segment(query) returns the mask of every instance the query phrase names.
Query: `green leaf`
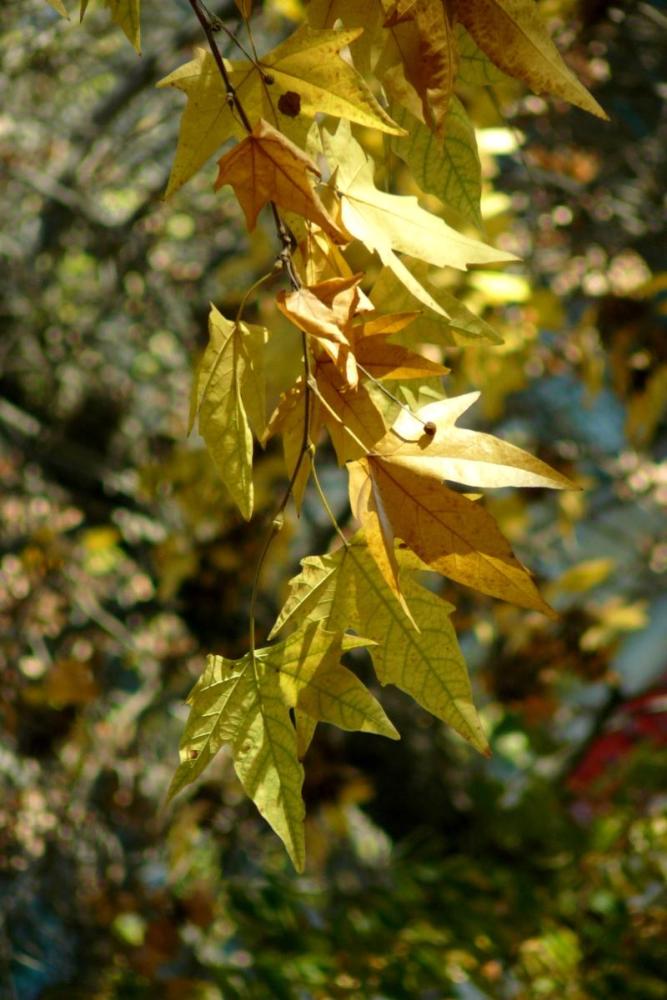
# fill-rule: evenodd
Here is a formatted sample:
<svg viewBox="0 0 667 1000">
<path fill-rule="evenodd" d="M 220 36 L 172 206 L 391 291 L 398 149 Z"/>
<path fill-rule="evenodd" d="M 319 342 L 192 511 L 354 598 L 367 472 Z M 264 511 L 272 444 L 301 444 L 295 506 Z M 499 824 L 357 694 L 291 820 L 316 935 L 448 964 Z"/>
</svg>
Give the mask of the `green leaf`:
<svg viewBox="0 0 667 1000">
<path fill-rule="evenodd" d="M 498 69 L 477 45 L 474 40 L 460 23 L 456 23 L 455 31 L 459 57 L 457 79 L 461 82 L 473 86 L 490 86 L 508 80 L 507 76 Z"/>
<path fill-rule="evenodd" d="M 231 82 L 252 126 L 262 117 L 302 148 L 312 118 L 319 113 L 342 116 L 363 125 L 392 133 L 401 132 L 375 99 L 361 76 L 339 56 L 340 51 L 362 34 L 360 29 L 339 32 L 330 30 L 318 31 L 302 25 L 279 46 L 261 58 L 257 66 L 248 62 L 227 62 Z M 198 50 L 194 60 L 182 66 L 158 83 L 159 87 L 172 86 L 186 93 L 189 100 L 183 114 L 176 155 L 166 194 L 171 195 L 189 179 L 225 141 L 232 137 L 243 138 L 246 132 L 228 105 L 221 75 L 211 55 L 203 50 Z M 296 117 L 282 113 L 279 101 L 284 94 L 298 95 L 299 111 Z"/>
<path fill-rule="evenodd" d="M 209 342 L 194 380 L 191 407 L 190 428 L 198 416 L 199 430 L 229 492 L 246 520 L 252 516 L 253 503 L 252 461 L 253 449 L 249 416 L 258 437 L 264 432 L 264 385 L 262 369 L 262 350 L 269 334 L 265 328 L 229 321 L 212 305 L 209 317 Z"/>
<path fill-rule="evenodd" d="M 245 791 L 283 842 L 297 870 L 303 871 L 305 856 L 304 820 L 305 812 L 302 798 L 303 770 L 297 756 L 296 733 L 282 695 L 271 650 L 260 650 L 254 658 L 250 652 L 240 660 L 232 661 L 220 656 L 209 656 L 205 671 L 190 695 L 191 712 L 181 741 L 179 765 L 168 792 L 169 799 L 199 777 L 224 744 L 229 744 L 237 775 Z"/>
<path fill-rule="evenodd" d="M 357 534 L 352 544 L 332 555 L 305 558 L 302 562 L 302 572 L 290 582 L 290 593 L 273 629 L 274 635 L 289 622 L 323 622 L 328 629 L 350 627 L 377 641 L 370 651 L 378 678 L 382 684 L 393 684 L 411 696 L 428 711 L 451 726 L 480 752 L 487 753 L 488 746 L 472 700 L 472 694 L 465 664 L 449 617 L 453 607 L 403 574 L 402 587 L 419 630 L 412 626 L 378 569 L 361 536 Z"/>
<path fill-rule="evenodd" d="M 392 106 L 391 111 L 393 119 L 406 130 L 407 136 L 391 136 L 391 148 L 409 167 L 416 181 L 423 191 L 435 195 L 446 205 L 454 209 L 478 227 L 482 226 L 480 209 L 481 189 L 481 168 L 474 131 L 463 106 L 459 100 L 452 94 L 443 123 L 443 139 L 438 139 L 430 129 L 400 105 Z"/>
</svg>

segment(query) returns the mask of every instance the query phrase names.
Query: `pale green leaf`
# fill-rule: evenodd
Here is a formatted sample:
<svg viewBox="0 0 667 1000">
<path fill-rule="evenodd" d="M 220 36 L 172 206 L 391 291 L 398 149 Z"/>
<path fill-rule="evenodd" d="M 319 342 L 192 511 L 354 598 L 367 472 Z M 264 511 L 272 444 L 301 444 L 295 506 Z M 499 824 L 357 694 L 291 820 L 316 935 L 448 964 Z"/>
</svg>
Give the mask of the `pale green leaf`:
<svg viewBox="0 0 667 1000">
<path fill-rule="evenodd" d="M 378 702 L 356 676 L 339 662 L 344 647 L 366 645 L 365 640 L 355 639 L 344 644 L 341 632 L 333 633 L 324 629 L 321 623 L 310 623 L 286 639 L 281 645 L 280 658 L 272 657 L 278 668 L 278 680 L 286 705 L 299 709 L 316 721 L 327 722 L 345 730 L 374 733 L 398 740 L 399 735 Z"/>
<path fill-rule="evenodd" d="M 478 750 L 487 753 L 487 744 L 474 706 L 466 668 L 449 616 L 453 608 L 403 574 L 402 587 L 419 629 L 413 628 L 359 536 L 351 544 L 332 555 L 305 558 L 302 562 L 302 572 L 290 582 L 290 593 L 274 627 L 274 634 L 290 622 L 323 622 L 328 629 L 350 627 L 375 640 L 378 644 L 369 649 L 379 680 L 384 684 L 393 684 L 410 695 L 424 708 L 451 726 Z"/>
<path fill-rule="evenodd" d="M 252 436 L 246 406 L 250 407 L 256 431 L 263 431 L 264 424 L 263 383 L 261 368 L 262 349 L 268 335 L 264 328 L 228 321 L 212 305 L 209 320 L 209 342 L 196 375 L 192 393 L 191 424 L 198 415 L 199 430 L 226 486 L 246 521 L 251 517 L 253 506 L 252 458 L 253 453 Z"/>
<path fill-rule="evenodd" d="M 305 812 L 302 799 L 303 769 L 298 760 L 296 734 L 280 690 L 275 668 L 269 656 L 253 658 L 250 653 L 237 662 L 218 656 L 210 656 L 204 673 L 190 695 L 191 712 L 181 741 L 180 762 L 168 792 L 170 799 L 200 775 L 225 743 L 229 745 L 237 774 L 245 791 L 255 803 L 259 811 L 282 840 L 297 870 L 303 870 L 305 855 L 304 830 L 303 824 Z"/>
<path fill-rule="evenodd" d="M 503 343 L 502 339 L 488 323 L 469 309 L 458 299 L 444 288 L 436 287 L 430 279 L 427 266 L 418 263 L 410 269 L 415 279 L 437 302 L 439 311 L 423 307 L 424 303 L 412 294 L 390 268 L 386 267 L 381 270 L 371 292 L 371 298 L 378 308 L 393 312 L 420 310 L 419 314 L 406 331 L 394 336 L 394 340 L 404 343 L 426 342 L 447 346 L 479 340 L 486 340 L 493 344 Z"/>
<path fill-rule="evenodd" d="M 460 101 L 452 94 L 442 127 L 443 136 L 439 139 L 428 127 L 400 105 L 392 106 L 391 111 L 393 119 L 407 131 L 406 136 L 391 136 L 392 149 L 409 167 L 415 180 L 422 190 L 439 198 L 445 205 L 454 209 L 478 227 L 482 225 L 480 209 L 481 189 L 481 169 L 474 130 Z"/>
</svg>

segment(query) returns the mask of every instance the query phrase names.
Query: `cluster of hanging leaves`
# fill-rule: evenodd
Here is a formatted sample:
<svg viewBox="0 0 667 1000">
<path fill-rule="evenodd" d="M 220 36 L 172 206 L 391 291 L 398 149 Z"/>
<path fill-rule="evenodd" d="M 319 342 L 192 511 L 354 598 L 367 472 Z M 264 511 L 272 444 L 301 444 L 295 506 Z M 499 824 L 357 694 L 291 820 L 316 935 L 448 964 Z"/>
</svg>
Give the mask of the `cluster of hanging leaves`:
<svg viewBox="0 0 667 1000">
<path fill-rule="evenodd" d="M 399 738 L 380 703 L 340 658 L 354 647 L 368 648 L 379 683 L 398 687 L 484 754 L 489 752 L 450 616 L 454 608 L 417 580 L 424 569 L 521 607 L 553 614 L 477 494 L 464 491 L 511 486 L 569 488 L 566 477 L 504 440 L 457 426 L 479 394 L 448 397 L 441 385 L 447 369 L 420 353 L 424 343 L 499 342 L 493 330 L 441 287 L 435 269 L 500 264 L 514 258 L 449 226 L 410 197 L 376 186 L 376 166 L 352 125 L 379 130 L 419 184 L 473 226 L 480 226 L 480 171 L 473 129 L 457 92 L 459 85 L 490 85 L 508 73 L 539 93 L 549 92 L 601 117 L 605 113 L 565 65 L 531 0 L 310 0 L 303 25 L 271 51 L 255 55 L 250 0 L 236 0 L 253 58 L 223 61 L 214 39 L 221 26 L 198 0 L 189 0 L 211 44 L 159 83 L 185 92 L 187 99 L 167 194 L 175 193 L 231 138 L 239 141 L 219 159 L 215 189 L 231 184 L 252 230 L 262 209 L 269 204 L 281 245 L 278 262 L 287 280 L 274 305 L 302 334 L 303 372 L 267 421 L 262 360 L 270 330 L 210 310 L 210 342 L 195 376 L 191 414 L 233 499 L 246 520 L 253 516 L 253 438 L 263 445 L 274 435 L 281 435 L 289 486 L 273 527 L 276 532 L 289 497 L 299 509 L 310 476 L 322 496 L 314 465 L 317 446 L 328 433 L 339 463 L 348 470 L 350 502 L 359 530 L 350 538 L 339 528 L 336 551 L 304 559 L 265 647 L 256 649 L 252 621 L 250 652 L 235 662 L 214 654 L 189 697 L 191 707 L 170 796 L 196 779 L 225 744 L 244 789 L 282 840 L 298 870 L 304 866 L 303 759 L 318 723 Z M 139 0 L 104 0 L 114 19 L 139 50 Z M 345 254 L 359 241 L 381 266 L 371 288 L 364 273 L 353 273 Z M 408 380 L 418 387 L 416 395 L 402 391 Z M 64 15 L 61 0 L 48 0 Z"/>
</svg>

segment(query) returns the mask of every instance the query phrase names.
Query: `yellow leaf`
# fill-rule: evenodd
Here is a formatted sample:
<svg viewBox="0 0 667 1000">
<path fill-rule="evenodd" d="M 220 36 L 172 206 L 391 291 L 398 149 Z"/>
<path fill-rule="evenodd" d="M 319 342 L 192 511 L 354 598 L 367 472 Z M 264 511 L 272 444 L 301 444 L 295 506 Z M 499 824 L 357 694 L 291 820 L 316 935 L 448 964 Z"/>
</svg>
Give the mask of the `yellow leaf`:
<svg viewBox="0 0 667 1000">
<path fill-rule="evenodd" d="M 382 438 L 398 412 L 399 405 L 384 400 L 382 408 L 378 403 L 379 393 L 374 392 L 373 387 L 361 383 L 354 389 L 350 389 L 339 376 L 332 365 L 318 366 L 316 374 L 318 395 L 322 404 L 322 416 L 330 435 L 340 464 L 363 455 L 372 450 L 376 442 Z"/>
<path fill-rule="evenodd" d="M 140 20 L 140 0 L 105 0 L 105 5 L 110 9 L 113 22 L 121 28 L 130 42 L 138 53 L 141 54 Z M 88 0 L 82 0 L 81 14 L 82 19 L 88 4 Z"/>
<path fill-rule="evenodd" d="M 349 242 L 348 236 L 336 224 L 311 186 L 308 176 L 309 172 L 319 178 L 320 173 L 313 161 L 294 144 L 265 121 L 261 119 L 246 138 L 218 161 L 219 172 L 214 186 L 216 190 L 226 184 L 232 185 L 243 209 L 249 231 L 254 230 L 261 207 L 272 201 L 279 207 L 296 213 L 315 222 L 337 243 Z"/>
<path fill-rule="evenodd" d="M 403 409 L 388 435 L 376 445 L 376 452 L 394 464 L 432 478 L 457 482 L 472 487 L 492 488 L 513 486 L 564 489 L 575 489 L 574 485 L 564 476 L 527 452 L 501 439 L 488 434 L 456 427 L 456 421 L 480 396 L 479 391 L 442 400 L 428 404 L 417 411 L 415 415 Z M 426 434 L 424 424 L 434 425 L 435 433 Z"/>
<path fill-rule="evenodd" d="M 415 197 L 389 194 L 377 189 L 373 181 L 374 163 L 352 136 L 348 122 L 342 120 L 335 134 L 323 133 L 323 146 L 329 161 L 338 165 L 335 177 L 336 187 L 342 198 L 341 219 L 345 229 L 379 255 L 384 265 L 389 266 L 414 297 L 437 313 L 446 313 L 415 278 L 396 255 L 397 251 L 439 267 L 449 266 L 464 270 L 471 264 L 497 263 L 517 259 L 457 232 L 438 217 L 421 208 Z"/>
<path fill-rule="evenodd" d="M 346 29 L 361 29 L 359 34 L 350 45 L 350 50 L 354 64 L 365 77 L 370 75 L 374 49 L 382 34 L 382 18 L 384 13 L 381 4 L 376 0 L 366 3 L 355 0 L 310 0 L 306 7 L 306 15 L 311 26 L 318 29 L 331 28 L 341 23 Z"/>
<path fill-rule="evenodd" d="M 503 81 L 507 81 L 507 77 L 495 66 L 475 43 L 462 24 L 458 23 L 455 26 L 455 33 L 458 57 L 457 80 L 470 86 L 491 86 Z"/>
<path fill-rule="evenodd" d="M 303 769 L 297 757 L 296 733 L 280 689 L 276 669 L 280 654 L 280 645 L 256 652 L 255 658 L 249 653 L 240 660 L 232 661 L 220 656 L 209 656 L 206 669 L 189 696 L 191 710 L 181 741 L 179 766 L 172 780 L 168 794 L 170 799 L 201 775 L 223 745 L 229 744 L 237 775 L 245 791 L 283 842 L 297 870 L 302 871 L 305 859 L 304 822 L 305 811 L 302 799 Z"/>
<path fill-rule="evenodd" d="M 367 461 L 368 474 L 372 479 L 393 534 L 404 542 L 431 568 L 456 581 L 487 594 L 527 608 L 538 610 L 553 617 L 554 613 L 542 599 L 526 569 L 519 563 L 491 515 L 479 504 L 427 477 L 378 457 L 368 455 Z"/>
<path fill-rule="evenodd" d="M 252 125 L 261 117 L 294 141 L 305 138 L 310 119 L 320 113 L 345 117 L 360 124 L 394 134 L 402 133 L 374 98 L 363 79 L 338 53 L 360 35 L 360 30 L 338 32 L 329 30 L 317 31 L 303 25 L 276 48 L 262 57 L 256 65 L 249 62 L 227 63 L 230 79 Z M 182 66 L 161 81 L 159 87 L 172 86 L 185 92 L 189 98 L 182 119 L 176 155 L 166 194 L 171 195 L 190 178 L 226 140 L 232 137 L 242 138 L 246 133 L 228 103 L 221 75 L 211 55 L 199 49 L 194 60 Z"/>
<path fill-rule="evenodd" d="M 290 390 L 282 395 L 277 406 L 272 415 L 263 438 L 263 444 L 276 433 L 282 433 L 283 447 L 287 475 L 290 480 L 300 460 L 300 466 L 293 485 L 292 495 L 297 511 L 300 511 L 305 490 L 311 470 L 310 459 L 307 454 L 302 455 L 304 443 L 305 401 L 302 377 Z M 316 444 L 318 439 L 322 422 L 321 405 L 317 397 L 311 392 L 309 402 L 310 440 Z"/>
<path fill-rule="evenodd" d="M 380 574 L 361 536 L 356 536 L 350 545 L 331 555 L 303 559 L 301 573 L 290 582 L 290 593 L 273 630 L 274 635 L 289 622 L 322 622 L 327 629 L 350 627 L 375 640 L 377 644 L 369 649 L 378 678 L 382 684 L 393 684 L 411 696 L 424 708 L 449 725 L 482 753 L 489 751 L 474 705 L 466 668 L 449 616 L 453 608 L 436 595 L 404 576 L 402 585 L 418 627 L 414 628 L 401 610 L 393 594 Z"/>
<path fill-rule="evenodd" d="M 246 521 L 252 516 L 253 500 L 252 465 L 253 446 L 248 411 L 254 415 L 253 423 L 257 433 L 262 434 L 264 405 L 263 399 L 262 350 L 269 334 L 264 328 L 226 320 L 213 305 L 209 317 L 209 344 L 198 369 L 193 386 L 190 427 L 198 416 L 199 430 L 226 486 Z"/>
<path fill-rule="evenodd" d="M 427 342 L 447 346 L 479 340 L 486 340 L 494 344 L 503 343 L 502 339 L 488 323 L 469 309 L 444 288 L 438 288 L 428 279 L 428 268 L 424 265 L 419 264 L 410 268 L 414 277 L 437 303 L 438 311 L 423 307 L 422 302 L 412 295 L 391 269 L 385 267 L 380 272 L 371 293 L 371 300 L 389 310 L 397 312 L 421 307 L 420 313 L 410 327 L 407 335 L 401 339 L 413 342 Z"/>
<path fill-rule="evenodd" d="M 523 81 L 536 93 L 551 93 L 603 119 L 608 117 L 597 102 L 567 67 L 550 37 L 533 0 L 455 0 L 456 15 L 481 49 L 504 72 Z"/>
</svg>

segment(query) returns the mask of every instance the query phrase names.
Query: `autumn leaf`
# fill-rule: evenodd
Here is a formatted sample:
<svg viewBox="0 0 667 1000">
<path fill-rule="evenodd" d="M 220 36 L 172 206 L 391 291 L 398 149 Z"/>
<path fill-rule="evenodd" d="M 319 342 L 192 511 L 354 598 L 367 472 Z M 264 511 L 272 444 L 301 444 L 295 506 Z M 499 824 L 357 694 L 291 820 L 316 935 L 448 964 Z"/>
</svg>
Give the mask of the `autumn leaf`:
<svg viewBox="0 0 667 1000">
<path fill-rule="evenodd" d="M 323 131 L 323 146 L 329 162 L 338 164 L 334 182 L 341 197 L 341 221 L 346 230 L 378 254 L 385 265 L 391 268 L 415 298 L 436 312 L 443 312 L 437 303 L 419 283 L 396 255 L 395 250 L 439 267 L 449 266 L 464 270 L 472 264 L 505 262 L 516 258 L 456 232 L 438 217 L 421 208 L 415 197 L 389 194 L 375 188 L 373 161 L 351 135 L 349 123 L 342 120 L 335 134 Z"/>
<path fill-rule="evenodd" d="M 431 478 L 457 482 L 471 487 L 494 488 L 513 486 L 564 489 L 575 489 L 574 485 L 564 476 L 527 452 L 495 436 L 457 427 L 456 420 L 478 400 L 480 393 L 474 392 L 461 396 L 444 399 L 428 404 L 413 414 L 406 410 L 401 411 L 396 422 L 386 437 L 374 447 L 377 453 L 394 464 Z M 426 434 L 423 427 L 428 424 L 435 428 L 434 434 Z"/>
<path fill-rule="evenodd" d="M 436 301 L 438 312 L 427 307 L 407 289 L 390 268 L 382 268 L 371 291 L 371 301 L 393 312 L 404 310 L 419 310 L 406 335 L 402 336 L 401 340 L 413 343 L 427 342 L 445 346 L 469 343 L 473 341 L 485 340 L 493 344 L 502 344 L 502 338 L 486 321 L 474 313 L 460 300 L 444 288 L 437 287 L 430 281 L 426 265 L 417 264 L 410 267 L 411 272 L 420 285 Z"/>
<path fill-rule="evenodd" d="M 281 433 L 287 475 L 290 481 L 296 470 L 296 477 L 293 484 L 292 495 L 298 513 L 301 508 L 303 497 L 311 469 L 309 456 L 304 453 L 304 426 L 306 421 L 304 383 L 301 377 L 294 386 L 282 395 L 270 419 L 262 440 L 264 444 L 275 434 Z M 309 400 L 309 438 L 316 445 L 322 424 L 321 405 L 317 395 L 311 394 Z"/>
<path fill-rule="evenodd" d="M 360 383 L 354 390 L 345 384 L 331 364 L 317 367 L 316 378 L 316 393 L 321 405 L 322 418 L 329 433 L 340 465 L 362 456 L 374 448 L 377 441 L 381 440 L 397 416 L 400 405 L 383 396 L 381 392 L 371 385 Z"/>
<path fill-rule="evenodd" d="M 305 860 L 304 821 L 305 811 L 302 798 L 303 770 L 297 756 L 296 733 L 281 691 L 277 670 L 282 643 L 268 649 L 246 654 L 241 660 L 233 661 L 220 656 L 208 656 L 206 669 L 188 698 L 191 708 L 180 745 L 180 763 L 167 793 L 170 799 L 201 775 L 224 744 L 229 746 L 237 775 L 245 791 L 283 842 L 296 869 L 302 872 Z"/>
<path fill-rule="evenodd" d="M 533 0 L 455 0 L 454 9 L 457 16 L 478 45 L 495 65 L 509 75 L 521 79 L 536 93 L 551 93 L 603 119 L 608 117 L 598 103 L 567 67 L 552 40 Z"/>
<path fill-rule="evenodd" d="M 296 213 L 316 223 L 337 243 L 349 242 L 349 236 L 338 227 L 311 186 L 309 173 L 319 178 L 320 171 L 310 158 L 293 143 L 265 121 L 260 119 L 246 138 L 218 161 L 219 172 L 214 186 L 217 191 L 226 183 L 232 186 L 245 214 L 248 230 L 253 231 L 259 212 L 268 202 L 273 202 L 279 207 Z"/>
<path fill-rule="evenodd" d="M 446 6 L 432 0 L 393 0 L 384 20 L 384 27 L 390 29 L 406 77 L 420 96 L 424 120 L 432 131 L 441 139 L 444 133 L 447 111 L 453 92 L 457 61 L 457 50 L 453 29 Z"/>
<path fill-rule="evenodd" d="M 248 62 L 232 62 L 227 64 L 231 82 L 251 124 L 263 119 L 294 142 L 305 136 L 308 121 L 319 113 L 342 117 L 369 127 L 396 134 L 401 132 L 374 98 L 362 77 L 338 53 L 360 35 L 360 29 L 348 31 L 316 30 L 302 25 L 287 39 L 255 64 Z M 182 66 L 158 83 L 159 87 L 172 86 L 186 93 L 188 100 L 182 119 L 177 149 L 166 195 L 171 195 L 196 173 L 216 150 L 231 137 L 242 138 L 246 133 L 228 103 L 221 75 L 212 56 L 203 50 L 198 50 L 194 60 Z M 300 99 L 300 111 L 297 118 L 280 112 L 279 99 L 286 93 L 296 93 Z"/>
<path fill-rule="evenodd" d="M 354 66 L 365 76 L 370 76 L 376 43 L 382 31 L 382 22 L 384 11 L 379 0 L 364 3 L 357 0 L 310 0 L 306 5 L 306 15 L 311 26 L 318 29 L 333 28 L 339 21 L 346 29 L 360 29 L 357 37 L 351 43 L 349 47 Z"/>
<path fill-rule="evenodd" d="M 345 636 L 341 630 L 329 631 L 319 622 L 309 622 L 281 643 L 279 658 L 270 657 L 276 664 L 279 685 L 286 704 L 291 708 L 297 708 L 316 722 L 326 722 L 345 730 L 373 733 L 393 739 L 401 738 L 378 702 L 356 676 L 339 662 L 343 652 L 349 649 L 370 645 L 368 640 L 354 636 Z"/>
<path fill-rule="evenodd" d="M 395 538 L 400 539 L 432 569 L 481 592 L 527 608 L 538 610 L 553 617 L 553 612 L 540 596 L 528 572 L 517 560 L 495 521 L 481 505 L 429 478 L 383 458 L 370 455 L 360 461 L 362 473 L 370 478 L 374 495 L 378 498 L 386 522 Z M 360 489 L 358 476 L 354 481 L 354 490 Z"/>
<path fill-rule="evenodd" d="M 249 414 L 258 437 L 264 433 L 264 385 L 261 360 L 268 333 L 264 328 L 227 320 L 212 305 L 209 320 L 209 343 L 198 369 L 193 386 L 190 426 L 198 416 L 199 431 L 204 439 L 226 487 L 246 520 L 252 516 L 253 502 L 252 461 L 253 448 Z"/>
<path fill-rule="evenodd" d="M 349 545 L 334 554 L 302 560 L 302 571 L 290 583 L 289 595 L 272 632 L 274 636 L 288 624 L 320 622 L 330 631 L 347 626 L 376 641 L 369 649 L 378 678 L 383 685 L 392 684 L 411 696 L 425 709 L 453 728 L 483 754 L 489 750 L 473 701 L 467 671 L 450 618 L 453 608 L 435 594 L 413 581 L 407 573 L 402 574 L 401 584 L 418 628 L 414 627 L 404 614 L 370 554 L 362 535 L 357 535 Z"/>
<path fill-rule="evenodd" d="M 493 63 L 476 44 L 474 40 L 461 23 L 456 23 L 454 28 L 458 53 L 457 81 L 472 86 L 492 86 L 507 79 L 506 75 L 500 70 Z"/>
<path fill-rule="evenodd" d="M 353 388 L 359 383 L 356 363 L 349 339 L 353 320 L 359 306 L 359 284 L 364 275 L 353 275 L 348 278 L 335 278 L 307 287 L 302 287 L 289 293 L 281 292 L 277 298 L 277 305 L 290 321 L 307 334 L 322 348 L 331 359 L 347 384 Z"/>
<path fill-rule="evenodd" d="M 392 137 L 391 142 L 392 149 L 409 167 L 417 183 L 424 192 L 435 195 L 446 205 L 454 209 L 480 229 L 482 225 L 480 208 L 481 188 L 481 168 L 474 130 L 462 104 L 456 96 L 452 95 L 443 123 L 442 140 L 434 141 L 431 131 L 406 109 L 399 106 L 392 106 L 392 116 L 406 131 L 406 136 Z"/>
</svg>

